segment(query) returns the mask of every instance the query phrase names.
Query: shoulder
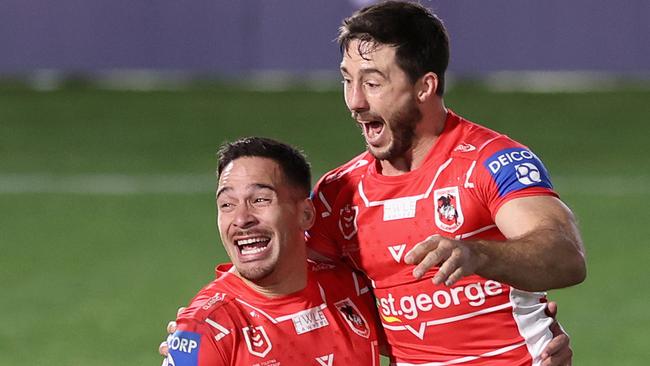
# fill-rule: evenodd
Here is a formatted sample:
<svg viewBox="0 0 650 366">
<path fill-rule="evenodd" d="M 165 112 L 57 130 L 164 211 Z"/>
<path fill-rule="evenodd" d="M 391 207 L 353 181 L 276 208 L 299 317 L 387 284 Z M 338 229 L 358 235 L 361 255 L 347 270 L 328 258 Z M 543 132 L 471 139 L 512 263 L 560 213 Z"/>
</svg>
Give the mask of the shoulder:
<svg viewBox="0 0 650 366">
<path fill-rule="evenodd" d="M 320 191 L 342 186 L 348 184 L 352 181 L 358 180 L 366 171 L 368 166 L 375 160 L 369 152 L 365 152 L 358 155 L 346 163 L 328 172 L 322 176 L 316 184 L 314 189 Z"/>
<path fill-rule="evenodd" d="M 234 332 L 236 321 L 231 314 L 229 307 L 235 296 L 225 285 L 219 277 L 201 289 L 184 310 L 177 317 L 177 331 L 168 338 L 170 353 L 169 357 L 176 365 L 223 365 L 230 364 L 229 358 L 236 343 Z"/>
<path fill-rule="evenodd" d="M 550 181 L 548 181 L 548 173 L 541 160 L 530 148 L 506 135 L 465 120 L 463 139 L 460 144 L 454 149 L 452 156 L 463 157 L 476 161 L 478 168 L 488 173 L 499 185 L 499 182 L 514 177 L 518 177 L 525 182 L 527 180 L 518 176 L 518 170 L 529 168 L 537 171 L 547 179 L 544 185 L 550 187 Z M 535 181 L 539 180 L 533 176 Z"/>
<path fill-rule="evenodd" d="M 308 267 L 310 272 L 321 286 L 323 286 L 325 291 L 339 293 L 340 296 L 348 297 L 351 296 L 359 296 L 369 291 L 363 275 L 359 275 L 343 263 L 338 262 L 324 263 L 308 261 Z"/>
<path fill-rule="evenodd" d="M 463 119 L 458 125 L 462 128 L 458 143 L 451 156 L 455 158 L 463 158 L 471 161 L 471 184 L 475 184 L 489 204 L 494 213 L 506 200 L 527 195 L 557 195 L 552 190 L 553 186 L 548 172 L 542 161 L 530 148 L 515 140 L 503 134 Z"/>
<path fill-rule="evenodd" d="M 450 154 L 453 158 L 470 160 L 475 161 L 493 174 L 497 173 L 502 168 L 508 165 L 512 166 L 528 162 L 537 165 L 541 165 L 541 161 L 528 147 L 506 135 L 469 121 L 462 119 L 459 126 L 462 130 Z"/>
<path fill-rule="evenodd" d="M 340 262 L 320 262 L 308 260 L 308 270 L 314 277 L 318 279 L 323 278 L 336 278 L 347 277 L 351 275 L 352 271 L 345 265 Z"/>
<path fill-rule="evenodd" d="M 225 274 L 219 277 L 202 288 L 183 311 L 178 316 L 178 321 L 191 321 L 204 322 L 215 314 L 222 313 L 229 313 L 228 309 L 236 297 L 231 288 L 225 284 Z"/>
<path fill-rule="evenodd" d="M 525 146 L 512 139 L 506 135 L 479 124 L 470 121 L 461 117 L 457 116 L 457 138 L 451 148 L 451 156 L 457 158 L 464 158 L 474 160 L 481 160 L 500 150 L 510 148 L 525 148 Z"/>
</svg>

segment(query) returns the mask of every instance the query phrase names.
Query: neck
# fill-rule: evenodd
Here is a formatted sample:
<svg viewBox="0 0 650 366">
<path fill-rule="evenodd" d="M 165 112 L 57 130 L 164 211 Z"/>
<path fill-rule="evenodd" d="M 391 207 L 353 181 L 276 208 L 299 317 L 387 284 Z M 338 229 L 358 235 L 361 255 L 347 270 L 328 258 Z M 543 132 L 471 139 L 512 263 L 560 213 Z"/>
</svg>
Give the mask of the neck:
<svg viewBox="0 0 650 366">
<path fill-rule="evenodd" d="M 447 110 L 443 106 L 428 115 L 430 116 L 424 116 L 422 121 L 418 125 L 416 129 L 411 148 L 405 153 L 395 158 L 384 160 L 379 160 L 382 175 L 389 176 L 394 176 L 404 174 L 417 169 L 422 166 L 426 157 L 434 146 L 438 138 L 444 129 L 447 116 Z"/>
<path fill-rule="evenodd" d="M 307 285 L 308 274 L 306 250 L 302 256 L 298 253 L 287 253 L 286 257 L 291 259 L 278 264 L 274 271 L 263 279 L 252 281 L 245 279 L 235 272 L 249 287 L 266 297 L 276 297 L 291 294 L 303 290 Z"/>
</svg>

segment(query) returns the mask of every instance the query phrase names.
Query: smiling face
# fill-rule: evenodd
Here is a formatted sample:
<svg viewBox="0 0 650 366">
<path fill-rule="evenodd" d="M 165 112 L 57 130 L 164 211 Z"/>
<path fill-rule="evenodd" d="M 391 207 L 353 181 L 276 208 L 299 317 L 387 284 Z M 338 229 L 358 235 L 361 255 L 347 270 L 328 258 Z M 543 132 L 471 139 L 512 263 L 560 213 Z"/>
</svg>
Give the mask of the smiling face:
<svg viewBox="0 0 650 366">
<path fill-rule="evenodd" d="M 397 64 L 395 58 L 395 48 L 387 45 L 353 40 L 343 54 L 343 59 L 341 63 L 341 71 L 344 82 L 344 90 L 346 105 L 361 128 L 369 151 L 379 160 L 392 160 L 405 154 L 412 146 L 416 127 L 422 118 L 422 114 L 418 107 L 415 95 L 415 87 L 407 75 Z"/>
<path fill-rule="evenodd" d="M 217 193 L 218 226 L 222 242 L 235 268 L 240 276 L 259 285 L 273 284 L 292 279 L 291 274 L 297 266 L 306 266 L 306 253 L 304 232 L 311 224 L 313 206 L 309 200 L 287 181 L 279 165 L 273 159 L 258 157 L 240 157 L 231 162 L 221 171 Z"/>
</svg>

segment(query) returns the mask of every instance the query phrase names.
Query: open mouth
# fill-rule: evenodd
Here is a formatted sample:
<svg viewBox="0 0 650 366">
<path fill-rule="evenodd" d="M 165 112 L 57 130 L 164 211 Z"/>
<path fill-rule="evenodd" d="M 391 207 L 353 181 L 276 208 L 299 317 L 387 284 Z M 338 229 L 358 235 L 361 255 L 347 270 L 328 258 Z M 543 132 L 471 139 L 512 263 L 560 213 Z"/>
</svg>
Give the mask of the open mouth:
<svg viewBox="0 0 650 366">
<path fill-rule="evenodd" d="M 268 246 L 270 242 L 270 237 L 262 236 L 253 237 L 244 239 L 236 240 L 235 243 L 241 255 L 245 256 L 257 254 L 263 252 Z"/>
<path fill-rule="evenodd" d="M 380 137 L 385 127 L 385 123 L 380 120 L 374 120 L 370 121 L 358 121 L 362 128 L 365 136 L 368 143 L 372 143 Z"/>
</svg>

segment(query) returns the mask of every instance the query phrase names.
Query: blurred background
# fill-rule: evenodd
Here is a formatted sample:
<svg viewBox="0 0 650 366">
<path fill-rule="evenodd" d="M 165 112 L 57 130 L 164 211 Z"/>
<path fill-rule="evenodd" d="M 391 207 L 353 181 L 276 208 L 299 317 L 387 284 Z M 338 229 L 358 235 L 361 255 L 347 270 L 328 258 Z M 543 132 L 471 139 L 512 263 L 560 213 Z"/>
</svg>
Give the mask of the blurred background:
<svg viewBox="0 0 650 366">
<path fill-rule="evenodd" d="M 362 138 L 344 106 L 338 75 L 340 53 L 334 40 L 341 20 L 369 1 L 196 0 L 189 2 L 102 0 L 61 0 L 56 2 L 7 0 L 0 2 L 0 323 L 0 365 L 131 365 L 160 364 L 157 348 L 168 320 L 213 276 L 213 266 L 225 257 L 215 229 L 214 189 L 215 150 L 221 142 L 248 135 L 270 136 L 301 147 L 312 161 L 315 178 L 363 150 Z M 646 140 L 650 134 L 650 2 L 639 0 L 622 2 L 560 1 L 420 1 L 444 19 L 450 33 L 452 52 L 446 105 L 465 117 L 505 133 L 531 147 L 545 161 L 560 194 L 579 218 L 588 253 L 588 278 L 583 285 L 549 294 L 560 306 L 559 319 L 571 335 L 576 365 L 646 365 L 650 325 L 648 272 L 650 225 L 650 159 Z"/>
</svg>

